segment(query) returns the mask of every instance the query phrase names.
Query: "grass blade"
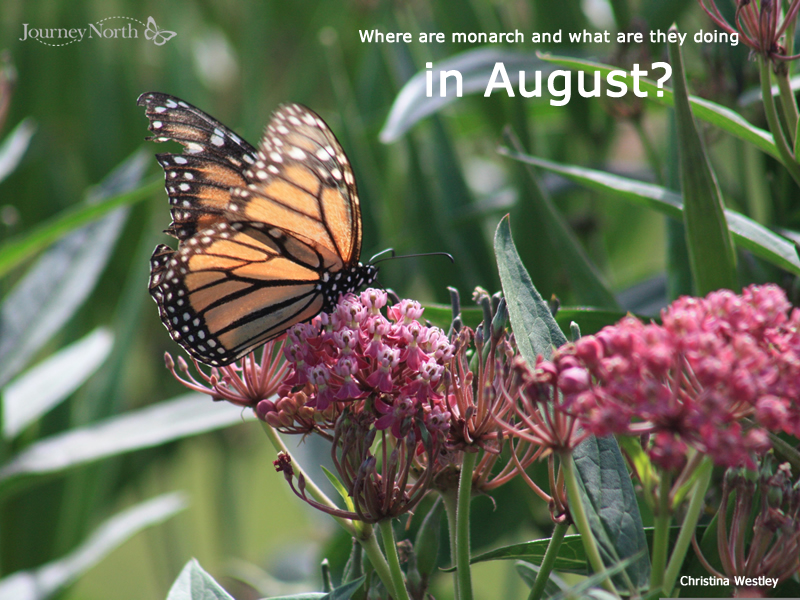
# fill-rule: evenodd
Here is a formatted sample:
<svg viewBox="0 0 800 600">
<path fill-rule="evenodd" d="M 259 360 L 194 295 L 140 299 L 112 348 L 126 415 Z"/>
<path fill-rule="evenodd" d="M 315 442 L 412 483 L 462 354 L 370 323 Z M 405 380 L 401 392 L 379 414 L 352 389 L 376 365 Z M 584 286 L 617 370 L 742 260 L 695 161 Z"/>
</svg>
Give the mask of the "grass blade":
<svg viewBox="0 0 800 600">
<path fill-rule="evenodd" d="M 107 358 L 113 345 L 113 335 L 107 329 L 98 328 L 80 340 L 62 349 L 25 373 L 9 384 L 2 392 L 3 436 L 7 439 L 11 439 L 21 432 L 24 428 L 64 400 L 86 381 Z"/>
<path fill-rule="evenodd" d="M 144 528 L 160 523 L 184 509 L 188 504 L 181 493 L 169 493 L 151 499 L 120 512 L 104 522 L 77 548 L 64 557 L 48 563 L 36 569 L 18 572 L 0 580 L 0 600 L 43 600 L 53 595 L 59 590 L 73 582 L 100 561 L 113 550 Z"/>
<path fill-rule="evenodd" d="M 588 168 L 566 165 L 519 153 L 509 148 L 499 148 L 500 153 L 513 159 L 522 161 L 552 171 L 589 188 L 614 194 L 626 200 L 649 207 L 675 219 L 681 220 L 683 213 L 683 201 L 682 196 L 663 187 Z M 726 208 L 725 213 L 728 226 L 736 243 L 741 247 L 769 262 L 796 275 L 800 275 L 800 258 L 793 242 L 735 211 Z M 794 234 L 786 230 L 786 236 Z"/>
<path fill-rule="evenodd" d="M 687 244 L 694 283 L 694 291 L 701 296 L 718 289 L 737 289 L 737 284 L 735 251 L 724 213 L 724 203 L 719 186 L 692 114 L 683 69 L 683 61 L 678 42 L 669 44 L 669 51 L 675 83 L 674 102 L 679 145 L 679 154 L 681 169 L 681 183 L 684 205 L 683 218 L 686 230 Z M 677 31 L 673 26 L 670 31 Z"/>
<path fill-rule="evenodd" d="M 716 103 L 694 96 L 688 96 L 692 111 L 695 117 L 711 124 L 747 142 L 753 144 L 767 154 L 780 161 L 781 157 L 775 144 L 772 134 L 753 125 L 736 112 Z M 563 56 L 539 55 L 542 60 L 567 67 L 574 70 L 582 70 L 588 73 L 600 72 L 603 78 L 612 71 L 619 71 L 619 67 Z M 672 89 L 667 87 L 659 88 L 655 82 L 646 78 L 639 78 L 640 90 L 648 92 L 648 100 L 668 106 L 674 106 L 674 94 Z M 623 81 L 631 88 L 633 84 L 633 78 L 629 73 L 624 77 L 620 76 L 616 80 Z M 655 94 L 659 91 L 663 91 L 663 96 L 659 97 Z"/>
<path fill-rule="evenodd" d="M 241 408 L 222 402 L 213 402 L 205 395 L 189 394 L 110 418 L 95 424 L 48 437 L 29 446 L 12 458 L 0 470 L 0 482 L 8 483 L 10 479 L 22 476 L 59 472 L 75 466 L 128 452 L 160 445 L 167 442 L 240 423 L 255 418 L 252 414 L 243 413 Z"/>
</svg>

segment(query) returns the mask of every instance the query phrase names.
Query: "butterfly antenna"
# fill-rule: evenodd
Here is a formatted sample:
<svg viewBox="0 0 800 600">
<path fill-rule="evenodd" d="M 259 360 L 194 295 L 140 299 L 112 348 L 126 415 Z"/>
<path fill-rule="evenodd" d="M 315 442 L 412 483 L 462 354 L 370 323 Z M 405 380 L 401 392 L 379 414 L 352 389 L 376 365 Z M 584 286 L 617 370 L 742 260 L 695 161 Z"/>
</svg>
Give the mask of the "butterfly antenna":
<svg viewBox="0 0 800 600">
<path fill-rule="evenodd" d="M 394 248 L 389 248 L 377 253 L 370 258 L 369 263 L 370 264 L 375 264 L 375 259 L 384 254 L 390 253 L 392 258 L 396 257 L 395 256 L 395 252 Z"/>
<path fill-rule="evenodd" d="M 391 252 L 391 256 L 375 261 L 374 258 L 370 261 L 371 264 L 375 264 L 389 260 L 396 259 L 400 259 L 417 257 L 438 256 L 442 256 L 447 257 L 454 265 L 455 261 L 454 258 L 451 254 L 444 252 L 419 253 L 396 256 L 394 250 L 390 248 Z M 375 256 L 386 253 L 388 251 L 383 251 Z"/>
</svg>

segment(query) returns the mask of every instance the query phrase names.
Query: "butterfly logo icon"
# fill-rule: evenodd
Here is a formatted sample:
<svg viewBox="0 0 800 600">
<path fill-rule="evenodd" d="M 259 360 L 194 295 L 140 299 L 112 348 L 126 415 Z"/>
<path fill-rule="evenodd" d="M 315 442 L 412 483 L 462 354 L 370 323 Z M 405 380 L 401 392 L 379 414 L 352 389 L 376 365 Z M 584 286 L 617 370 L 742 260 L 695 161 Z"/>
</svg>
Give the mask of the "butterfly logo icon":
<svg viewBox="0 0 800 600">
<path fill-rule="evenodd" d="M 176 35 L 176 32 L 160 29 L 156 24 L 152 16 L 148 17 L 147 26 L 145 32 L 145 38 L 148 40 L 152 40 L 155 44 L 160 46 L 164 44 Z"/>
</svg>

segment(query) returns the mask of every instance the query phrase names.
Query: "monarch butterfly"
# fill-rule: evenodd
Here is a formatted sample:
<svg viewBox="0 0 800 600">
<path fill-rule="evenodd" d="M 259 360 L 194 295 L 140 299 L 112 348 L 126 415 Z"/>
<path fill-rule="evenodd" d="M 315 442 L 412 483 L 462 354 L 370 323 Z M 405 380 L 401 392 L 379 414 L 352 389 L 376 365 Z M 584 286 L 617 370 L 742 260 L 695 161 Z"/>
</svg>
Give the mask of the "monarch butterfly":
<svg viewBox="0 0 800 600">
<path fill-rule="evenodd" d="M 141 95 L 136 104 L 145 107 L 154 142 L 177 141 L 185 147 L 184 154 L 156 154 L 157 160 L 164 169 L 173 222 L 165 232 L 180 240 L 177 251 L 164 244 L 157 246 L 151 258 L 150 293 L 158 305 L 161 319 L 172 337 L 196 360 L 214 366 L 228 365 L 264 343 L 279 336 L 291 326 L 333 309 L 340 296 L 374 282 L 378 267 L 359 263 L 362 229 L 359 203 L 353 171 L 337 139 L 319 116 L 306 107 L 295 104 L 282 105 L 274 112 L 257 150 L 210 116 L 179 98 L 152 92 Z"/>
</svg>

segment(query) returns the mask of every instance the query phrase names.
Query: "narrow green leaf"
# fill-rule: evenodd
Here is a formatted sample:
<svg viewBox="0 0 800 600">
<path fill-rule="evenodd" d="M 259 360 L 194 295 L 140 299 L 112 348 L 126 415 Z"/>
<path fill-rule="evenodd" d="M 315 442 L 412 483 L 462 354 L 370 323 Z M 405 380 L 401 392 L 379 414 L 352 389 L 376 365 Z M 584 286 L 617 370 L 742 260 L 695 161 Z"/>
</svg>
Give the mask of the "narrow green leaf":
<svg viewBox="0 0 800 600">
<path fill-rule="evenodd" d="M 433 95 L 428 97 L 426 91 L 427 70 L 418 72 L 404 84 L 393 103 L 386 121 L 380 133 L 380 140 L 387 144 L 398 140 L 416 123 L 459 99 L 454 90 L 449 87 L 446 97 L 440 97 L 440 76 L 440 71 L 457 70 L 462 74 L 462 94 L 483 93 L 489 82 L 495 63 L 502 62 L 505 66 L 512 85 L 516 85 L 520 71 L 525 71 L 530 81 L 535 71 L 548 71 L 549 67 L 538 57 L 531 53 L 505 51 L 495 47 L 481 47 L 458 54 L 436 62 L 431 70 L 433 82 Z M 449 79 L 448 85 L 453 83 L 453 79 Z"/>
<path fill-rule="evenodd" d="M 262 600 L 323 600 L 329 598 L 329 595 L 323 592 L 309 592 L 305 593 L 301 593 L 290 595 L 270 597 L 261 599 Z M 167 600 L 172 600 L 168 598 Z"/>
<path fill-rule="evenodd" d="M 736 112 L 716 103 L 694 96 L 689 97 L 694 116 L 711 124 L 741 139 L 754 145 L 777 160 L 781 160 L 780 156 L 771 133 L 753 125 Z M 620 71 L 619 67 L 564 56 L 540 55 L 543 61 L 561 65 L 576 70 L 582 70 L 588 73 L 599 71 L 604 78 L 612 71 Z M 647 78 L 639 77 L 640 89 L 648 93 L 647 99 L 666 106 L 674 106 L 673 89 L 666 87 L 658 88 L 656 82 Z M 633 85 L 633 78 L 628 72 L 627 75 L 618 77 L 618 81 L 627 83 L 629 90 Z M 656 95 L 660 91 L 664 92 L 662 96 Z"/>
<path fill-rule="evenodd" d="M 45 227 L 50 232 L 45 236 L 47 244 L 66 232 L 70 232 L 45 252 L 4 298 L 0 311 L 0 386 L 5 385 L 27 362 L 69 319 L 82 304 L 94 288 L 102 271 L 109 259 L 127 215 L 127 208 L 118 208 L 99 221 L 86 224 L 86 219 L 79 219 L 68 227 L 60 220 L 60 226 L 52 229 Z M 138 185 L 148 162 L 140 152 L 126 160 L 109 175 L 92 197 L 101 198 L 125 192 Z M 30 242 L 34 238 L 41 240 L 36 233 L 22 235 L 21 245 L 39 250 L 44 244 Z M 20 247 L 13 242 L 8 242 L 4 248 Z M 95 204 L 88 208 L 94 211 L 100 205 Z M 71 231 L 76 225 L 83 225 L 78 230 Z"/>
<path fill-rule="evenodd" d="M 545 538 L 506 546 L 473 556 L 470 562 L 473 564 L 495 560 L 522 560 L 536 564 L 541 564 L 551 538 Z M 583 574 L 587 573 L 587 561 L 580 534 L 564 536 L 553 570 Z M 443 569 L 449 572 L 456 568 Z"/>
<path fill-rule="evenodd" d="M 593 574 L 574 586 L 557 594 L 550 599 L 553 600 L 566 600 L 574 598 L 594 598 L 598 600 L 612 600 L 616 597 L 603 590 L 597 589 L 590 589 L 599 587 L 608 577 L 618 574 L 625 570 L 631 565 L 641 558 L 641 553 L 622 560 L 616 561 L 609 567 L 600 573 Z"/>
<path fill-rule="evenodd" d="M 430 577 L 437 567 L 441 532 L 440 523 L 444 508 L 444 504 L 441 498 L 438 498 L 424 519 L 417 533 L 414 543 L 414 552 L 416 556 L 416 565 L 419 572 L 426 577 Z"/>
<path fill-rule="evenodd" d="M 321 468 L 331 484 L 339 494 L 349 511 L 354 512 L 355 510 L 353 501 L 341 481 L 328 469 L 324 465 L 320 465 Z"/>
<path fill-rule="evenodd" d="M 646 587 L 650 576 L 650 564 L 647 552 L 648 546 L 636 497 L 626 465 L 614 436 L 601 438 L 589 437 L 575 449 L 573 456 L 587 514 L 593 534 L 597 540 L 606 565 L 613 565 L 621 559 L 636 557 L 624 571 L 636 590 Z"/>
<path fill-rule="evenodd" d="M 253 415 L 233 405 L 222 402 L 213 402 L 208 396 L 197 394 L 188 394 L 174 399 L 116 416 L 86 427 L 71 430 L 39 441 L 29 446 L 13 457 L 0 470 L 0 482 L 24 475 L 42 474 L 62 471 L 77 465 L 98 460 L 123 453 L 156 446 L 174 440 L 225 427 L 254 419 Z"/>
<path fill-rule="evenodd" d="M 520 353 L 529 364 L 534 365 L 537 357 L 540 353 L 546 358 L 550 357 L 554 348 L 566 343 L 566 338 L 553 317 L 548 306 L 534 286 L 514 246 L 510 228 L 510 220 L 508 215 L 501 220 L 495 235 L 495 253 L 504 294 L 508 306 L 510 319 Z"/>
<path fill-rule="evenodd" d="M 31 139 L 36 129 L 36 124 L 32 119 L 26 118 L 17 125 L 5 138 L 0 145 L 0 183 L 16 169 L 28 147 Z"/>
<path fill-rule="evenodd" d="M 525 561 L 517 561 L 514 566 L 516 571 L 525 582 L 528 588 L 532 588 L 540 568 L 539 566 Z M 544 597 L 548 598 L 556 594 L 560 591 L 568 587 L 561 578 L 556 575 L 552 570 L 548 575 L 548 579 L 545 585 L 544 592 Z"/>
<path fill-rule="evenodd" d="M 193 557 L 184 567 L 168 593 L 167 600 L 235 600 L 232 596 L 225 591 L 199 564 Z"/>
<path fill-rule="evenodd" d="M 114 336 L 107 329 L 98 328 L 80 340 L 66 347 L 21 375 L 2 390 L 3 436 L 7 439 L 13 438 L 29 424 L 37 419 L 66 398 L 89 378 L 103 362 L 111 351 Z"/>
<path fill-rule="evenodd" d="M 511 158 L 532 164 L 559 174 L 586 187 L 615 194 L 621 198 L 656 210 L 672 218 L 682 220 L 683 204 L 682 196 L 663 187 L 626 178 L 601 171 L 581 167 L 566 165 L 531 156 L 518 153 L 511 149 L 500 147 L 498 152 Z M 793 242 L 777 234 L 742 214 L 726 208 L 725 213 L 727 222 L 734 239 L 739 246 L 767 261 L 796 275 L 800 275 L 800 258 Z"/>
<path fill-rule="evenodd" d="M 724 213 L 724 203 L 718 183 L 694 120 L 689 101 L 680 47 L 677 42 L 669 44 L 669 51 L 675 85 L 674 103 L 679 144 L 679 155 L 681 167 L 681 186 L 684 204 L 683 218 L 686 230 L 686 239 L 693 276 L 695 292 L 701 296 L 718 289 L 737 289 L 737 284 L 735 251 Z M 669 31 L 676 31 L 674 26 Z"/>
<path fill-rule="evenodd" d="M 538 221 L 542 222 L 554 253 L 553 260 L 562 262 L 567 273 L 579 303 L 584 303 L 601 308 L 612 309 L 619 309 L 619 305 L 596 265 L 591 260 L 565 219 L 557 209 L 549 196 L 540 184 L 536 173 L 528 166 L 527 171 L 531 181 L 528 187 L 528 197 L 533 205 Z M 522 151 L 517 137 L 507 129 L 504 133 L 504 140 L 511 144 L 517 151 Z"/>
<path fill-rule="evenodd" d="M 349 600 L 353 595 L 363 584 L 366 578 L 365 576 L 362 576 L 357 579 L 341 586 L 333 590 L 328 594 L 324 596 L 324 600 Z"/>
<path fill-rule="evenodd" d="M 44 600 L 70 584 L 99 562 L 113 550 L 142 529 L 161 522 L 169 518 L 186 507 L 187 503 L 183 493 L 169 493 L 151 499 L 124 510 L 105 521 L 79 546 L 66 556 L 31 570 L 17 572 L 0 580 L 0 598 L 11 600 Z"/>
<path fill-rule="evenodd" d="M 68 233 L 92 222 L 119 208 L 129 206 L 150 197 L 164 185 L 162 181 L 154 181 L 130 191 L 115 194 L 103 202 L 94 204 L 81 204 L 65 211 L 27 232 L 20 234 L 0 245 L 0 278 L 22 262 Z"/>
</svg>

